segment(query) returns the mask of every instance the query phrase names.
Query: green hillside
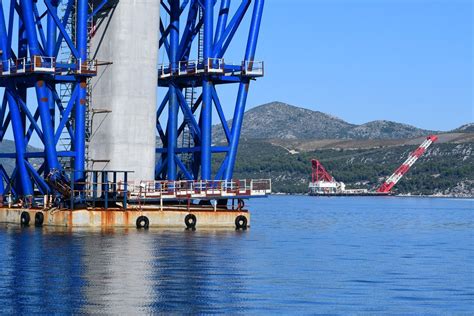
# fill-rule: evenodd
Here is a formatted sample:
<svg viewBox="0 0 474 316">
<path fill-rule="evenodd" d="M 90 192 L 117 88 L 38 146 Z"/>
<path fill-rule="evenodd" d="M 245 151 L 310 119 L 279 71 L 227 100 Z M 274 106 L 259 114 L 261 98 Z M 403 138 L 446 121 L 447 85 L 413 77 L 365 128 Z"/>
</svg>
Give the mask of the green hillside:
<svg viewBox="0 0 474 316">
<path fill-rule="evenodd" d="M 236 178 L 271 178 L 273 182 L 273 192 L 306 193 L 311 173 L 311 158 L 319 159 L 330 173 L 339 181 L 345 182 L 348 187 L 374 189 L 382 183 L 384 178 L 391 174 L 407 157 L 417 146 L 402 146 L 368 149 L 349 150 L 345 149 L 331 149 L 292 154 L 285 149 L 263 141 L 243 141 L 240 146 L 234 174 Z M 474 191 L 474 143 L 453 144 L 452 143 L 433 145 L 403 179 L 399 182 L 394 191 L 400 194 L 434 194 L 457 195 L 472 195 Z M 223 157 L 216 158 L 216 165 Z"/>
</svg>

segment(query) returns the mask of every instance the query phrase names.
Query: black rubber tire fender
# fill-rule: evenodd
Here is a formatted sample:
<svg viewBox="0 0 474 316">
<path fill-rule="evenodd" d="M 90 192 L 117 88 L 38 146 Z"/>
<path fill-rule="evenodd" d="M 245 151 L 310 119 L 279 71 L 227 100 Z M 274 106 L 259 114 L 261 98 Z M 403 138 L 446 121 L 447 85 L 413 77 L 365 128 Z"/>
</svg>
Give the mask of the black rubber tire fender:
<svg viewBox="0 0 474 316">
<path fill-rule="evenodd" d="M 136 225 L 137 229 L 148 229 L 149 227 L 149 219 L 145 216 L 139 216 L 136 221 Z"/>
<path fill-rule="evenodd" d="M 195 228 L 197 221 L 197 219 L 195 215 L 193 214 L 189 214 L 185 217 L 184 221 L 187 228 L 191 229 Z"/>
<path fill-rule="evenodd" d="M 42 212 L 38 212 L 36 213 L 35 214 L 35 227 L 42 227 L 44 222 L 44 214 Z"/>
<path fill-rule="evenodd" d="M 20 216 L 20 222 L 21 226 L 29 226 L 30 220 L 30 216 L 28 212 L 24 211 L 23 211 Z"/>
<path fill-rule="evenodd" d="M 236 217 L 235 222 L 236 229 L 241 229 L 246 230 L 247 228 L 248 221 L 246 217 L 244 215 L 240 215 Z"/>
</svg>

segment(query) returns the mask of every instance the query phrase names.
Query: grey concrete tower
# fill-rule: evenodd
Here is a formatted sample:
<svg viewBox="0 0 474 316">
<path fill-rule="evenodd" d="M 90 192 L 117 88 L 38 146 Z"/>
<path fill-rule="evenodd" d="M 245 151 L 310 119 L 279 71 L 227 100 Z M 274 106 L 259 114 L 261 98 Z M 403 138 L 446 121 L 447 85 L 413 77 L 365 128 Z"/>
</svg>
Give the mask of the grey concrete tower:
<svg viewBox="0 0 474 316">
<path fill-rule="evenodd" d="M 157 75 L 159 32 L 159 14 L 160 0 L 120 0 L 102 16 L 96 25 L 97 29 L 91 43 L 91 50 L 93 58 L 100 62 L 113 62 L 109 65 L 99 66 L 98 75 L 92 80 L 92 126 L 89 147 L 89 162 L 88 167 L 97 170 L 127 170 L 134 171 L 129 180 L 154 180 L 157 89 Z"/>
</svg>

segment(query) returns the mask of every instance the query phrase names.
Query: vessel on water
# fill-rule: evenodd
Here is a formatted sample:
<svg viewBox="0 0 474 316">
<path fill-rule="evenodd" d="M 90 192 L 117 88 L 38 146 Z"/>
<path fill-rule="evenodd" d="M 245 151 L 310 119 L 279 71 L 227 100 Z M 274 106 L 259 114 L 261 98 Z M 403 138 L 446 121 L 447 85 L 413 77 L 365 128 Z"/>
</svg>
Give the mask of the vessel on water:
<svg viewBox="0 0 474 316">
<path fill-rule="evenodd" d="M 391 190 L 409 170 L 414 164 L 438 138 L 438 137 L 430 134 L 416 150 L 411 153 L 407 159 L 403 162 L 401 166 L 397 168 L 393 174 L 389 176 L 379 188 L 375 191 L 370 191 L 367 189 L 348 189 L 344 182 L 336 181 L 334 177 L 330 174 L 326 170 L 319 160 L 313 159 L 312 162 L 312 180 L 309 185 L 309 195 L 316 196 L 382 196 L 395 195 Z"/>
</svg>

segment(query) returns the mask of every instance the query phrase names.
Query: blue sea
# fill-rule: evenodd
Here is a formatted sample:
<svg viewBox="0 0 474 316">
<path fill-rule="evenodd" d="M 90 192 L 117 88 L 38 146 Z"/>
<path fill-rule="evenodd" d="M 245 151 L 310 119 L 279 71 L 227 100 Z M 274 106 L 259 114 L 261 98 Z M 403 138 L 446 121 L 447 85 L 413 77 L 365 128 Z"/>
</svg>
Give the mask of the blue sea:
<svg viewBox="0 0 474 316">
<path fill-rule="evenodd" d="M 199 314 L 203 313 L 248 314 L 416 314 L 465 315 L 474 314 L 474 199 L 373 197 L 344 197 L 274 196 L 266 199 L 255 199 L 246 204 L 252 211 L 251 228 L 246 231 L 198 229 L 194 231 L 154 229 L 148 231 L 126 230 L 76 230 L 23 228 L 13 225 L 0 225 L 0 314 L 69 314 L 73 313 L 134 314 Z"/>
</svg>

